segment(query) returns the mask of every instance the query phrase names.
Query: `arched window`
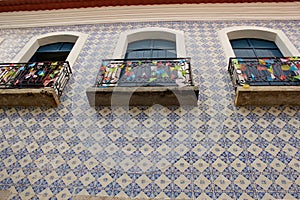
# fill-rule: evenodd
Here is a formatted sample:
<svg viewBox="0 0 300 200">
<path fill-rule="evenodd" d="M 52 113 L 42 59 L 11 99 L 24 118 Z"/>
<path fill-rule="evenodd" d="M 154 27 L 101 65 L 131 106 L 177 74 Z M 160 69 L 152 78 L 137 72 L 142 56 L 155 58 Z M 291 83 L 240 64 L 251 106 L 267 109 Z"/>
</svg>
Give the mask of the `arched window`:
<svg viewBox="0 0 300 200">
<path fill-rule="evenodd" d="M 238 26 L 236 27 L 231 27 L 220 30 L 219 32 L 220 42 L 221 40 L 225 53 L 226 57 L 226 62 L 229 62 L 229 58 L 234 57 L 239 57 L 242 51 L 238 52 L 238 49 L 242 44 L 238 42 L 241 41 L 249 47 L 249 41 L 243 41 L 245 39 L 250 39 L 253 41 L 258 41 L 256 46 L 261 46 L 263 43 L 265 49 L 274 50 L 274 43 L 277 49 L 279 49 L 281 54 L 285 57 L 299 55 L 299 52 L 284 33 L 284 32 L 280 30 L 276 30 L 262 27 L 242 26 Z M 271 57 L 269 56 L 262 56 L 265 57 Z M 260 51 L 261 56 L 262 51 Z M 277 51 L 276 55 L 279 53 Z M 252 55 L 254 54 L 252 51 Z M 236 42 L 231 41 L 237 41 Z"/>
<path fill-rule="evenodd" d="M 41 46 L 40 46 L 32 57 L 29 61 L 32 62 L 51 61 L 65 61 L 67 58 L 74 45 L 74 43 L 68 42 L 58 42 L 56 43 L 49 44 Z"/>
<path fill-rule="evenodd" d="M 283 57 L 283 55 L 280 50 L 275 43 L 276 42 L 260 39 L 250 38 L 246 38 L 244 39 L 238 39 L 230 40 L 230 42 L 236 57 L 249 57 L 247 58 L 256 57 Z"/>
<path fill-rule="evenodd" d="M 113 58 L 119 59 L 130 58 L 140 58 L 139 55 L 143 58 L 156 58 L 160 57 L 164 58 L 182 58 L 186 57 L 184 33 L 183 31 L 157 27 L 148 27 L 139 29 L 131 30 L 124 32 L 120 35 L 118 42 L 113 55 Z"/>
<path fill-rule="evenodd" d="M 75 64 L 76 60 L 80 53 L 88 36 L 89 35 L 81 33 L 75 32 L 54 32 L 43 35 L 37 36 L 31 39 L 17 55 L 13 60 L 14 63 L 23 62 L 36 61 L 34 62 L 43 61 L 54 61 L 52 60 L 61 61 L 68 61 L 71 67 Z"/>
<path fill-rule="evenodd" d="M 125 57 L 126 58 L 175 58 L 177 57 L 176 50 L 176 42 L 172 41 L 156 39 L 145 39 L 147 40 L 142 40 L 129 43 L 127 49 Z"/>
</svg>

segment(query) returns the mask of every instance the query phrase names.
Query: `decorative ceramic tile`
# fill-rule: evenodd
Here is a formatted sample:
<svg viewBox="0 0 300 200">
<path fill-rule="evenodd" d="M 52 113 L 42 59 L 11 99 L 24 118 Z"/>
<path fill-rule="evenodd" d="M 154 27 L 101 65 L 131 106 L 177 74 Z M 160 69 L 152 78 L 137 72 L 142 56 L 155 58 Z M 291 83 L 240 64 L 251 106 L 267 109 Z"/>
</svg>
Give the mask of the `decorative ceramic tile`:
<svg viewBox="0 0 300 200">
<path fill-rule="evenodd" d="M 228 75 L 225 57 L 217 31 L 230 26 L 259 26 L 276 29 L 285 27 L 284 31 L 298 49 L 300 49 L 298 21 L 189 21 L 185 22 L 152 22 L 107 24 L 0 30 L 1 38 L 5 39 L 0 45 L 1 49 L 6 49 L 0 56 L 2 62 L 9 62 L 34 35 L 67 30 L 88 33 L 89 37 L 73 69 L 73 75 L 61 97 L 62 103 L 58 108 L 0 108 L 0 190 L 7 190 L 11 192 L 10 199 L 67 199 L 80 195 L 128 197 L 132 198 L 225 199 L 300 199 L 300 118 L 299 107 L 233 107 L 234 91 Z M 195 107 L 165 107 L 158 105 L 150 107 L 106 107 L 90 108 L 85 93 L 86 88 L 93 85 L 102 59 L 111 59 L 120 32 L 133 29 L 156 26 L 185 31 L 187 55 L 191 58 L 193 76 L 199 87 L 199 105 Z"/>
</svg>

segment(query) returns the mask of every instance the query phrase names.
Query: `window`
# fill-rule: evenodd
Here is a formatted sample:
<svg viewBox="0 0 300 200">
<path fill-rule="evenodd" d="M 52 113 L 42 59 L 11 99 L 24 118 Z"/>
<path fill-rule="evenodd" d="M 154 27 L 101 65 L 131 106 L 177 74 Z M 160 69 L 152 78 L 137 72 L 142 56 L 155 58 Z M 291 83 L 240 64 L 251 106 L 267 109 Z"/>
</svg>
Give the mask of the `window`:
<svg viewBox="0 0 300 200">
<path fill-rule="evenodd" d="M 239 39 L 231 40 L 230 42 L 236 57 L 249 57 L 247 58 L 256 57 L 261 57 L 259 58 L 266 57 L 283 57 L 283 55 L 275 43 L 276 42 L 266 40 L 250 38 L 245 38 L 247 39 Z"/>
<path fill-rule="evenodd" d="M 52 61 L 65 61 L 67 58 L 74 45 L 74 43 L 66 42 L 57 42 L 59 43 L 54 43 L 46 45 L 40 46 L 33 56 L 29 61 L 30 62 Z"/>
<path fill-rule="evenodd" d="M 166 57 L 175 58 L 173 57 L 182 58 L 186 57 L 185 43 L 184 36 L 184 32 L 176 30 L 164 28 L 152 27 L 148 28 L 143 28 L 134 30 L 130 30 L 121 34 L 119 38 L 118 42 L 113 55 L 113 58 L 117 59 L 132 58 L 136 56 L 143 56 L 148 57 L 146 56 L 160 57 L 158 56 Z"/>
<path fill-rule="evenodd" d="M 149 28 L 146 28 L 131 30 L 120 35 L 114 54 L 113 59 L 104 61 L 103 70 L 100 74 L 104 74 L 104 78 L 99 78 L 100 81 L 99 85 L 112 86 L 175 86 L 183 86 L 192 85 L 190 65 L 190 59 L 186 57 L 184 38 L 183 32 L 170 29 L 153 27 Z"/>
<path fill-rule="evenodd" d="M 150 39 L 146 40 L 143 40 L 129 43 L 127 49 L 127 51 L 125 57 L 126 59 L 133 58 L 175 58 L 177 57 L 176 50 L 176 43 L 173 41 L 154 39 Z"/>
<path fill-rule="evenodd" d="M 231 41 L 243 39 L 248 38 L 254 41 L 254 38 L 260 46 L 262 43 L 267 47 L 273 46 L 271 49 L 276 45 L 278 49 L 284 57 L 288 57 L 292 56 L 299 55 L 299 52 L 284 33 L 283 31 L 260 27 L 244 26 L 236 26 L 238 27 L 233 27 L 222 29 L 219 33 L 219 37 L 224 49 L 226 57 L 226 62 L 228 63 L 230 57 L 238 57 L 239 55 L 235 53 L 234 48 L 242 44 L 235 44 L 231 45 Z M 249 46 L 249 43 L 244 41 L 243 43 Z M 262 51 L 258 54 L 261 55 Z M 252 55 L 254 54 L 252 50 Z M 279 53 L 277 51 L 276 55 Z"/>
<path fill-rule="evenodd" d="M 191 84 L 190 67 L 190 60 L 185 58 L 186 56 L 184 38 L 183 32 L 175 30 L 163 28 L 150 27 L 123 32 L 120 36 L 114 54 L 114 59 L 129 59 L 131 62 L 125 62 L 116 69 L 114 67 L 118 64 L 116 63 L 107 65 L 113 68 L 112 69 L 106 69 L 106 71 L 120 71 L 118 77 L 118 83 L 115 78 L 111 83 L 106 76 L 102 81 L 106 85 L 115 86 L 113 85 L 124 86 L 166 86 L 189 85 Z M 140 61 L 141 58 L 145 60 Z"/>
<path fill-rule="evenodd" d="M 69 62 L 71 69 L 75 63 L 77 58 L 83 47 L 85 42 L 88 36 L 89 35 L 76 32 L 54 32 L 43 35 L 37 36 L 31 39 L 24 47 L 14 59 L 12 62 L 17 63 L 23 62 L 43 60 L 43 61 L 55 59 L 63 60 Z M 53 55 L 54 53 L 57 57 Z"/>
</svg>

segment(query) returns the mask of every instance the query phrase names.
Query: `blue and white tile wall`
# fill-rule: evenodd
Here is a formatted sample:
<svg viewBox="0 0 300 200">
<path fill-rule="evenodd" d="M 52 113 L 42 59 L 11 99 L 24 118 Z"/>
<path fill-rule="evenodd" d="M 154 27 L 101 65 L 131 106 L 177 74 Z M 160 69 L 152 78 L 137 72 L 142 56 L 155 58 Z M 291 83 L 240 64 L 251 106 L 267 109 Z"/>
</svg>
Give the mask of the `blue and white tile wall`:
<svg viewBox="0 0 300 200">
<path fill-rule="evenodd" d="M 89 34 L 89 37 L 73 69 L 73 75 L 62 96 L 62 104 L 57 108 L 0 108 L 0 190 L 8 190 L 12 192 L 11 199 L 70 199 L 78 195 L 111 196 L 137 198 L 222 199 L 300 199 L 300 107 L 233 107 L 234 90 L 228 76 L 225 56 L 217 32 L 223 28 L 240 25 L 257 26 L 283 30 L 299 51 L 300 49 L 300 32 L 299 21 L 193 21 L 191 22 L 155 22 L 110 24 L 14 29 L 0 29 L 0 37 L 5 39 L 1 45 L 0 62 L 10 62 L 32 37 L 50 32 L 65 31 L 75 31 Z M 93 85 L 102 58 L 111 58 L 120 33 L 125 30 L 156 26 L 185 31 L 187 56 L 192 57 L 192 67 L 200 90 L 198 107 L 164 107 L 157 105 L 150 107 L 112 108 L 108 107 L 90 108 L 85 92 L 87 87 Z"/>
</svg>

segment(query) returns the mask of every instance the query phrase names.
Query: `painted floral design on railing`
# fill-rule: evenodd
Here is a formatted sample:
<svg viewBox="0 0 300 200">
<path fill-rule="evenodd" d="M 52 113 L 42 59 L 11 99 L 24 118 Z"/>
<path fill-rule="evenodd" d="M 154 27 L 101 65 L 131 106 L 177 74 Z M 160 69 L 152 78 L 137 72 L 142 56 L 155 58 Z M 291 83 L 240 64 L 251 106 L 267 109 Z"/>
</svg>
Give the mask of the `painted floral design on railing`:
<svg viewBox="0 0 300 200">
<path fill-rule="evenodd" d="M 255 85 L 259 86 L 270 85 L 278 85 L 276 86 L 285 85 L 300 85 L 300 61 L 298 57 L 286 57 L 284 58 L 230 58 L 229 66 L 228 69 L 231 76 L 233 82 L 235 86 L 240 85 Z"/>
<path fill-rule="evenodd" d="M 118 86 L 187 86 L 192 85 L 191 71 L 190 66 L 190 58 L 179 59 L 159 59 L 135 60 L 131 59 L 129 60 L 117 59 L 103 60 L 96 82 L 95 86 L 105 87 Z"/>
<path fill-rule="evenodd" d="M 71 70 L 68 62 L 60 61 L 55 62 L 46 62 L 24 63 L 4 63 L 0 64 L 0 88 L 36 88 L 49 87 L 53 87 L 57 90 L 58 94 L 61 94 L 62 90 L 70 76 Z"/>
</svg>

